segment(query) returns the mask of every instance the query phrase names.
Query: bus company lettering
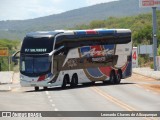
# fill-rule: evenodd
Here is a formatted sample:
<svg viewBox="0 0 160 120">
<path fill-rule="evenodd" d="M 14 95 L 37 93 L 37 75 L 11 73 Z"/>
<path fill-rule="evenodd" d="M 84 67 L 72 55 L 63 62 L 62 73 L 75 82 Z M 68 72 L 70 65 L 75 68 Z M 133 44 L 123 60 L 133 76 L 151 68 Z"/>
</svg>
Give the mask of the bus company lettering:
<svg viewBox="0 0 160 120">
<path fill-rule="evenodd" d="M 47 52 L 47 49 L 43 48 L 38 48 L 40 49 L 25 49 L 25 52 Z"/>
<path fill-rule="evenodd" d="M 100 56 L 113 55 L 114 54 L 114 50 L 104 49 L 106 50 L 96 51 L 96 48 L 92 48 L 91 50 L 83 53 L 82 56 L 82 57 L 87 56 Z"/>
<path fill-rule="evenodd" d="M 92 58 L 92 61 L 95 62 L 102 62 L 106 61 L 106 58 L 104 57 L 99 57 L 95 58 Z"/>
</svg>

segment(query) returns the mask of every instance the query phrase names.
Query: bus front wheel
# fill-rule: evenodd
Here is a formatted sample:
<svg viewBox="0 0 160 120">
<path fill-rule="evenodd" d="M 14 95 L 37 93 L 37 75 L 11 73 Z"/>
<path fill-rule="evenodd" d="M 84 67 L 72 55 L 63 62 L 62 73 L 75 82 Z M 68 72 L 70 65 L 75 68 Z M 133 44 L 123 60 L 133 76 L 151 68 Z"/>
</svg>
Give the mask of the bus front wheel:
<svg viewBox="0 0 160 120">
<path fill-rule="evenodd" d="M 38 91 L 39 89 L 40 88 L 36 86 L 35 89 L 35 91 Z"/>
</svg>

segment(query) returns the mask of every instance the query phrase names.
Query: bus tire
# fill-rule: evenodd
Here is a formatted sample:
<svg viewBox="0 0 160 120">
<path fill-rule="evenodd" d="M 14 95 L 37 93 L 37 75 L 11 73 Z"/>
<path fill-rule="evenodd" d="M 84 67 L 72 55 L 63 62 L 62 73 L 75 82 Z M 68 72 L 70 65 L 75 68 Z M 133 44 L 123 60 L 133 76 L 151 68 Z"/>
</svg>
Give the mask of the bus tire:
<svg viewBox="0 0 160 120">
<path fill-rule="evenodd" d="M 47 87 L 43 87 L 44 90 L 47 90 L 49 88 Z"/>
<path fill-rule="evenodd" d="M 39 87 L 36 86 L 35 89 L 35 91 L 39 91 Z"/>
<path fill-rule="evenodd" d="M 93 82 L 90 82 L 90 85 L 95 85 L 95 81 L 91 81 Z"/>
<path fill-rule="evenodd" d="M 110 76 L 110 80 L 108 81 L 112 84 L 115 84 L 116 76 L 115 75 L 115 71 L 111 71 Z"/>
<path fill-rule="evenodd" d="M 105 80 L 104 79 L 103 84 L 109 84 L 111 82 L 106 80 Z"/>
<path fill-rule="evenodd" d="M 121 80 L 122 78 L 122 70 L 120 68 L 118 71 L 120 75 Z"/>
<path fill-rule="evenodd" d="M 66 88 L 67 83 L 69 79 L 69 76 L 67 75 L 65 75 L 63 79 L 62 88 Z"/>
<path fill-rule="evenodd" d="M 78 84 L 78 78 L 77 74 L 73 74 L 71 81 L 71 87 L 76 87 Z"/>
<path fill-rule="evenodd" d="M 121 81 L 121 75 L 119 71 L 116 76 L 115 83 L 115 84 L 119 84 Z"/>
</svg>

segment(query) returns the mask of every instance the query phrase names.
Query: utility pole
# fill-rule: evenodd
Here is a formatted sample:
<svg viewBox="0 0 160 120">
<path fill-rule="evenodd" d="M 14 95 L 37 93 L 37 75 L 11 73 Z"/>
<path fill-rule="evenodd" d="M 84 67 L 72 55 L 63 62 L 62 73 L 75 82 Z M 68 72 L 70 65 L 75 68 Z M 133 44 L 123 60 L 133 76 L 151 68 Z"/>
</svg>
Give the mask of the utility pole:
<svg viewBox="0 0 160 120">
<path fill-rule="evenodd" d="M 2 71 L 1 62 L 0 64 L 0 71 Z"/>
<path fill-rule="evenodd" d="M 157 23 L 156 18 L 157 20 L 156 13 L 156 7 L 152 7 L 152 13 L 153 11 L 152 15 L 153 29 L 153 53 L 154 67 L 154 71 L 157 71 L 157 63 L 156 59 L 157 53 Z"/>
<path fill-rule="evenodd" d="M 147 8 L 148 7 L 152 7 L 152 17 L 153 31 L 153 36 L 152 34 L 153 38 L 153 58 L 154 62 L 153 60 L 154 64 L 154 71 L 157 71 L 157 59 L 156 61 L 157 53 L 157 23 L 156 18 L 157 20 L 156 13 L 156 8 L 159 7 L 160 7 L 160 0 L 139 0 L 139 3 L 140 7 Z"/>
<path fill-rule="evenodd" d="M 10 57 L 9 55 L 8 57 L 8 68 L 9 66 L 8 70 L 10 71 L 11 62 Z"/>
</svg>

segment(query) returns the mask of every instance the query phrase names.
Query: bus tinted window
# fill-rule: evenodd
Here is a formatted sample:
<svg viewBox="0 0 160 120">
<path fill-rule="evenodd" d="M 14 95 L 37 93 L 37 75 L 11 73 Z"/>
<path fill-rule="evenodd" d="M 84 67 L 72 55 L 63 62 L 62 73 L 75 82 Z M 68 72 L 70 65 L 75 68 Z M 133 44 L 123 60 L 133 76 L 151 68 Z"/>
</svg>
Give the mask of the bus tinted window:
<svg viewBox="0 0 160 120">
<path fill-rule="evenodd" d="M 90 37 L 83 36 L 77 37 L 76 35 L 72 35 L 62 36 L 58 37 L 56 41 L 56 45 L 55 48 L 58 48 L 59 46 L 63 46 L 63 45 L 69 49 L 75 47 L 73 48 L 77 47 L 86 46 L 101 45 L 114 44 L 125 44 L 131 42 L 131 33 L 116 33 L 116 35 L 112 36 L 95 36 L 97 35 Z"/>
<path fill-rule="evenodd" d="M 20 72 L 24 74 L 24 75 L 37 76 L 40 74 L 44 74 L 48 72 L 49 70 L 50 72 L 50 68 L 51 62 L 47 56 L 35 56 L 37 57 L 33 56 L 21 56 L 20 61 L 20 67 L 21 65 L 20 70 Z"/>
<path fill-rule="evenodd" d="M 22 47 L 21 49 L 21 53 L 35 54 L 39 54 L 48 53 L 52 51 L 53 49 L 53 44 L 54 38 L 42 37 L 44 38 L 38 38 L 26 37 L 23 41 Z"/>
</svg>

